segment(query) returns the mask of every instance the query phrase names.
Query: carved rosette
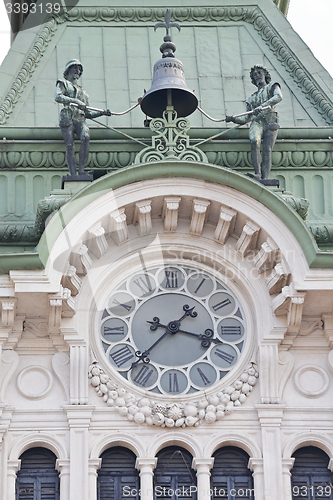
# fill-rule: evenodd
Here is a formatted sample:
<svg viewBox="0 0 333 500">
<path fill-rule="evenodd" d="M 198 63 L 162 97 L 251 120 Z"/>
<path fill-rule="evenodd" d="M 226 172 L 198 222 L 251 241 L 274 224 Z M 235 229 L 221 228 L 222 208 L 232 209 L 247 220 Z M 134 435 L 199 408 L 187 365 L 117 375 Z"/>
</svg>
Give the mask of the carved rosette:
<svg viewBox="0 0 333 500">
<path fill-rule="evenodd" d="M 129 392 L 111 379 L 96 361 L 89 366 L 88 377 L 97 394 L 101 397 L 108 406 L 113 408 L 121 415 L 138 424 L 154 425 L 164 427 L 187 427 L 198 426 L 204 423 L 211 424 L 222 419 L 245 401 L 255 385 L 259 376 L 257 365 L 251 362 L 237 380 L 231 385 L 215 394 L 208 397 L 203 397 L 196 402 L 181 403 L 155 402 L 149 397 L 139 397 Z"/>
</svg>

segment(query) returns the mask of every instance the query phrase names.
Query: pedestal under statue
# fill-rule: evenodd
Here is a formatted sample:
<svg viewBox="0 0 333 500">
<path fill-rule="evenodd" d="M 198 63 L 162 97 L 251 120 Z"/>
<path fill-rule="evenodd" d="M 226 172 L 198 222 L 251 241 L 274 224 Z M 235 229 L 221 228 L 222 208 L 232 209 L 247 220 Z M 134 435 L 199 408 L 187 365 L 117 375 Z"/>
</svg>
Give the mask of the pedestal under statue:
<svg viewBox="0 0 333 500">
<path fill-rule="evenodd" d="M 65 77 L 56 81 L 55 101 L 64 105 L 60 113 L 60 121 L 59 123 L 66 146 L 66 159 L 70 174 L 65 180 L 92 180 L 93 177 L 83 171 L 88 158 L 89 150 L 90 134 L 89 129 L 86 123 L 86 118 L 93 119 L 103 115 L 111 116 L 110 110 L 92 111 L 88 109 L 89 103 L 89 97 L 87 94 L 77 82 L 83 72 L 83 66 L 79 60 L 74 59 L 67 62 L 63 75 Z M 79 162 L 78 175 L 76 170 L 75 149 L 75 142 L 74 144 L 75 133 L 79 138 L 81 143 L 79 153 Z"/>
</svg>

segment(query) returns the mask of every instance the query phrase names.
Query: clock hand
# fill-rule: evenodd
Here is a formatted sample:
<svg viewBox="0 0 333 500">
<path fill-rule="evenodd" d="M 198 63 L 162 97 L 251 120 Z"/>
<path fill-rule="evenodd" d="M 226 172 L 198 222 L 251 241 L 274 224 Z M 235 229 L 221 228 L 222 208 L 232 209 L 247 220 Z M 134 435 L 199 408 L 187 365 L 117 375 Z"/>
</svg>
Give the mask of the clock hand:
<svg viewBox="0 0 333 500">
<path fill-rule="evenodd" d="M 216 344 L 223 343 L 218 339 L 212 339 L 214 334 L 213 330 L 209 329 L 205 329 L 205 334 L 197 334 L 190 332 L 182 330 L 180 328 L 181 321 L 187 316 L 195 317 L 198 315 L 194 310 L 195 305 L 190 309 L 188 305 L 184 305 L 183 309 L 185 313 L 179 320 L 175 320 L 168 323 L 168 325 L 161 324 L 158 317 L 154 317 L 152 321 L 146 321 L 151 325 L 150 329 L 154 331 L 159 327 L 164 328 L 170 333 L 174 334 L 179 332 L 196 337 L 202 340 L 201 344 L 203 348 L 208 348 L 212 342 Z"/>
<path fill-rule="evenodd" d="M 170 333 L 178 333 L 181 322 L 186 316 L 196 317 L 198 312 L 194 311 L 195 306 L 194 305 L 191 309 L 188 304 L 183 305 L 183 310 L 185 313 L 180 319 L 169 322 L 168 325 L 164 325 L 160 323 L 160 321 L 158 317 L 153 317 L 153 322 L 149 321 L 146 321 L 151 325 L 150 329 L 154 331 L 159 327 L 166 328 L 169 332 Z"/>
<path fill-rule="evenodd" d="M 133 362 L 130 368 L 131 369 L 141 361 L 145 363 L 149 363 L 150 361 L 149 357 L 148 356 L 153 348 L 167 335 L 172 332 L 170 332 L 167 328 L 165 332 L 159 339 L 158 339 L 147 349 L 142 353 L 140 351 L 136 351 L 135 354 L 138 358 L 135 362 Z M 157 318 L 153 318 L 155 321 L 156 319 L 159 324 L 159 318 L 155 317 Z"/>
<path fill-rule="evenodd" d="M 214 334 L 213 330 L 209 329 L 206 329 L 204 334 L 197 334 L 179 329 L 178 332 L 182 333 L 199 338 L 199 339 L 203 341 L 201 343 L 202 347 L 207 348 L 209 347 L 212 342 L 215 344 L 219 344 L 223 343 L 222 341 L 216 338 L 212 338 Z"/>
</svg>

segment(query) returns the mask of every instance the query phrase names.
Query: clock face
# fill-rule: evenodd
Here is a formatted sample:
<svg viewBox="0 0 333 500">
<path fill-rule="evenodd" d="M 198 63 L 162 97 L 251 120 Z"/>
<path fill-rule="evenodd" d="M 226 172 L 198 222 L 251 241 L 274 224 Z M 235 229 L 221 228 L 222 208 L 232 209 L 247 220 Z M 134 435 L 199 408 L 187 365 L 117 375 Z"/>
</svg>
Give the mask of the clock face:
<svg viewBox="0 0 333 500">
<path fill-rule="evenodd" d="M 235 367 L 239 360 L 246 341 L 246 327 L 244 314 L 237 298 L 223 282 L 206 272 L 186 266 L 167 265 L 153 267 L 133 274 L 117 286 L 108 297 L 100 317 L 100 340 L 107 359 L 114 369 L 136 386 L 158 394 L 175 395 L 193 393 L 206 389 L 219 381 Z"/>
</svg>

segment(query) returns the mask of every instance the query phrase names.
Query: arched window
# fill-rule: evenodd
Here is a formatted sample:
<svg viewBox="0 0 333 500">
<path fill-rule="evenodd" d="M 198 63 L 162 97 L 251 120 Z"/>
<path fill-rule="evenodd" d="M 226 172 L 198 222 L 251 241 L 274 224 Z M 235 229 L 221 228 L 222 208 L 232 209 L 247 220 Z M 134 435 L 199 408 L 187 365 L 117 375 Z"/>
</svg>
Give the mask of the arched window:
<svg viewBox="0 0 333 500">
<path fill-rule="evenodd" d="M 16 500 L 59 500 L 59 474 L 55 469 L 56 461 L 56 457 L 50 450 L 40 447 L 36 447 L 28 450 L 21 455 L 21 467 L 17 474 L 16 489 Z"/>
<path fill-rule="evenodd" d="M 214 453 L 214 465 L 211 474 L 211 487 L 213 491 L 213 498 L 219 500 L 221 497 L 226 500 L 249 499 L 254 500 L 254 491 L 252 474 L 248 467 L 249 455 L 241 449 L 235 447 L 227 446 L 219 449 Z"/>
<path fill-rule="evenodd" d="M 293 456 L 295 459 L 293 467 L 291 471 L 292 499 L 297 499 L 316 500 L 319 498 L 325 498 L 325 500 L 333 500 L 333 473 L 328 469 L 329 459 L 328 455 L 320 449 L 312 446 L 297 449 Z"/>
<path fill-rule="evenodd" d="M 156 500 L 167 500 L 196 499 L 196 472 L 191 468 L 192 461 L 192 457 L 190 453 L 183 448 L 176 446 L 171 446 L 161 450 L 157 455 L 157 465 L 154 474 L 154 491 Z"/>
<path fill-rule="evenodd" d="M 102 462 L 101 467 L 98 473 L 97 489 L 98 495 L 98 500 L 119 500 L 123 498 L 130 500 L 139 500 L 139 471 L 135 468 L 136 456 L 129 450 L 122 447 L 114 447 L 108 449 L 101 454 Z"/>
</svg>

